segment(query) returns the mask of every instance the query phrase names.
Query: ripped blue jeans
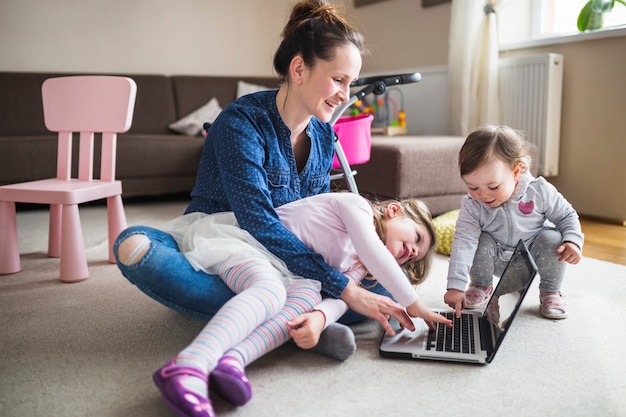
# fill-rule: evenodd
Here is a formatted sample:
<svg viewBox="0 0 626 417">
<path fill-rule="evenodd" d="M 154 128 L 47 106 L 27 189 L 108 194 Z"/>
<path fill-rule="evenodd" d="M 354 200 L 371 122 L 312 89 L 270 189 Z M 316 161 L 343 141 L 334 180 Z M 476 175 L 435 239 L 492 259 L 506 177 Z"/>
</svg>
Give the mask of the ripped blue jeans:
<svg viewBox="0 0 626 417">
<path fill-rule="evenodd" d="M 127 279 L 144 293 L 160 303 L 183 314 L 207 321 L 211 319 L 220 308 L 231 298 L 235 295 L 223 281 L 220 277 L 195 270 L 180 251 L 177 243 L 171 234 L 153 227 L 139 225 L 128 227 L 117 238 L 113 249 L 118 267 L 122 273 Z M 136 262 L 126 260 L 122 262 L 119 257 L 118 249 L 120 244 L 132 235 L 142 235 L 146 237 L 147 252 Z M 340 323 L 349 324 L 366 318 L 350 310 L 341 318 Z M 375 293 L 392 297 L 379 283 L 368 289 Z"/>
</svg>

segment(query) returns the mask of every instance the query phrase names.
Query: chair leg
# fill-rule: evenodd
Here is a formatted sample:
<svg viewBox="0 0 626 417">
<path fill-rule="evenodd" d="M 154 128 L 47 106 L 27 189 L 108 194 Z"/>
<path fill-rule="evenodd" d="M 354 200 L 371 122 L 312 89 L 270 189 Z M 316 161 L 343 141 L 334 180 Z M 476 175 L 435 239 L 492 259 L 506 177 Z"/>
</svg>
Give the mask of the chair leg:
<svg viewBox="0 0 626 417">
<path fill-rule="evenodd" d="M 48 257 L 61 258 L 61 247 L 62 225 L 62 205 L 58 204 L 51 204 L 50 207 L 49 219 L 48 252 Z"/>
<path fill-rule="evenodd" d="M 62 228 L 61 239 L 60 276 L 60 280 L 64 282 L 76 282 L 84 280 L 88 277 L 88 271 L 83 238 L 79 214 L 78 204 L 62 205 L 62 219 L 61 224 Z"/>
<path fill-rule="evenodd" d="M 118 236 L 123 230 L 127 228 L 127 223 L 121 195 L 107 197 L 107 213 L 108 231 L 109 261 L 111 263 L 116 263 L 116 261 L 113 252 L 113 246 Z"/>
<path fill-rule="evenodd" d="M 2 232 L 0 235 L 0 274 L 12 274 L 21 271 L 17 225 L 15 203 L 7 201 L 0 201 L 0 229 Z"/>
</svg>

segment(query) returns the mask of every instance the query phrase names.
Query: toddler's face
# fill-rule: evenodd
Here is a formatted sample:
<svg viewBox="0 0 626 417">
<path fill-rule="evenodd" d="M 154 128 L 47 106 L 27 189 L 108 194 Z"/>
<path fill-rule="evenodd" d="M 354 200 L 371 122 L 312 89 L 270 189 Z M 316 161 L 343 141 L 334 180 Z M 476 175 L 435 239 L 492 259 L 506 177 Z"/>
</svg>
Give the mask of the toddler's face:
<svg viewBox="0 0 626 417">
<path fill-rule="evenodd" d="M 476 200 L 481 202 L 489 207 L 494 208 L 499 207 L 511 197 L 519 180 L 520 172 L 520 167 L 518 166 L 513 169 L 507 164 L 499 159 L 495 158 L 484 164 L 474 171 L 462 177 L 467 186 L 470 196 Z"/>
</svg>

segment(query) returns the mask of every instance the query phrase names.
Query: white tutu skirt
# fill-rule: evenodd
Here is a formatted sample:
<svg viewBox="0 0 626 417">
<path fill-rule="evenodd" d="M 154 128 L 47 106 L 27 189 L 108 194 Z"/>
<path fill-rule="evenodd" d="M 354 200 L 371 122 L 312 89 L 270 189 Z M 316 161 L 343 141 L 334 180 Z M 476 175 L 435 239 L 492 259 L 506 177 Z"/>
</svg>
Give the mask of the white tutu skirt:
<svg viewBox="0 0 626 417">
<path fill-rule="evenodd" d="M 285 286 L 289 286 L 294 280 L 308 282 L 312 288 L 319 292 L 322 286 L 318 281 L 301 277 L 292 273 L 287 267 L 283 261 L 269 251 L 248 232 L 240 228 L 232 212 L 209 214 L 196 212 L 187 214 L 174 219 L 166 224 L 163 229 L 171 234 L 177 242 L 181 251 L 193 267 L 197 270 L 201 270 L 209 274 L 216 275 L 216 268 L 223 261 L 232 256 L 243 259 L 254 257 L 268 261 L 281 277 Z"/>
</svg>

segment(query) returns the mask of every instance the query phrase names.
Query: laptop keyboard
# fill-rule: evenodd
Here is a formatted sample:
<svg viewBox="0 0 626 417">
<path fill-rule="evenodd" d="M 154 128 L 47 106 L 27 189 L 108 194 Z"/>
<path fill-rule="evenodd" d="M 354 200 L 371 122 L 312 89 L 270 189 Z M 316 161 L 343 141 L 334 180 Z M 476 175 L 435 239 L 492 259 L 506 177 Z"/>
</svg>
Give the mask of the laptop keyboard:
<svg viewBox="0 0 626 417">
<path fill-rule="evenodd" d="M 436 329 L 429 331 L 426 349 L 446 352 L 471 353 L 476 353 L 475 338 L 474 322 L 471 314 L 462 313 L 460 318 L 456 318 L 454 311 L 441 313 L 453 322 L 453 326 L 449 327 L 440 323 L 433 323 Z"/>
</svg>

